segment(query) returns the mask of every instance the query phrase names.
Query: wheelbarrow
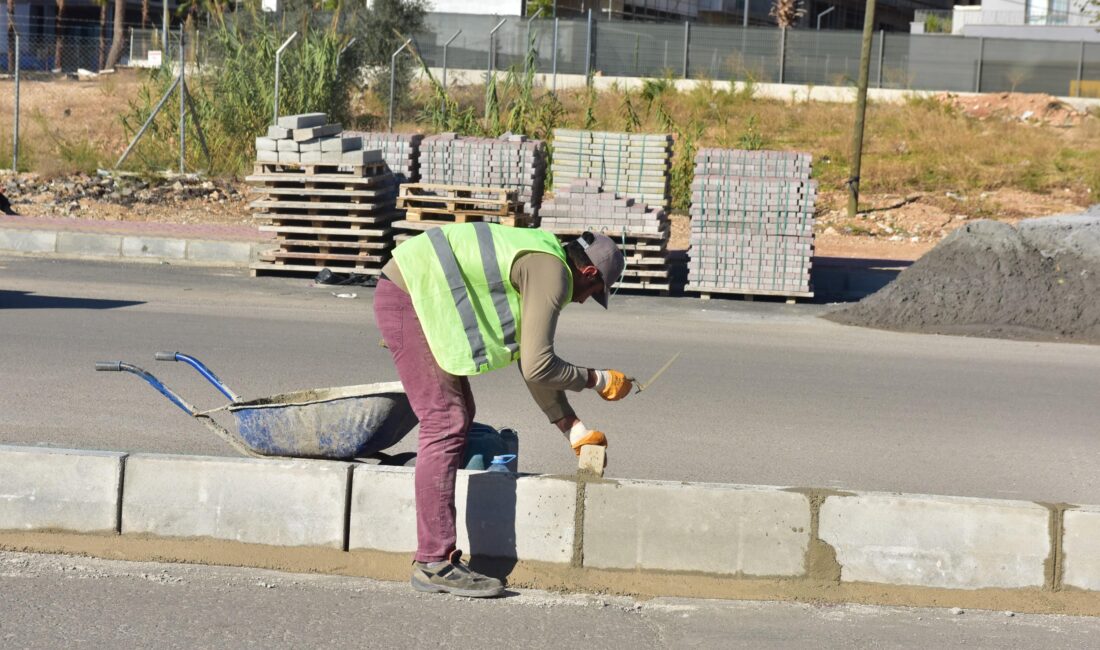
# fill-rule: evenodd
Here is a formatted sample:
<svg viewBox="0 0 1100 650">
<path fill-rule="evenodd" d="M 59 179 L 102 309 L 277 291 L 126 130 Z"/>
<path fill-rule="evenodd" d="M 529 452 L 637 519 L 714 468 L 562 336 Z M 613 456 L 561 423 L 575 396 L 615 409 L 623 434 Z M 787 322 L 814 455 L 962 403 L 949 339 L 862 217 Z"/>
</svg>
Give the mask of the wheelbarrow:
<svg viewBox="0 0 1100 650">
<path fill-rule="evenodd" d="M 95 370 L 129 372 L 142 378 L 183 411 L 202 422 L 207 428 L 240 453 L 254 457 L 286 457 L 348 460 L 379 456 L 381 451 L 398 443 L 418 422 L 400 382 L 391 382 L 305 390 L 245 401 L 230 389 L 201 362 L 194 357 L 176 352 L 157 352 L 155 360 L 184 362 L 192 367 L 231 401 L 225 406 L 200 412 L 145 369 L 119 361 L 95 363 Z M 236 421 L 236 432 L 230 432 L 211 416 L 227 410 Z"/>
</svg>

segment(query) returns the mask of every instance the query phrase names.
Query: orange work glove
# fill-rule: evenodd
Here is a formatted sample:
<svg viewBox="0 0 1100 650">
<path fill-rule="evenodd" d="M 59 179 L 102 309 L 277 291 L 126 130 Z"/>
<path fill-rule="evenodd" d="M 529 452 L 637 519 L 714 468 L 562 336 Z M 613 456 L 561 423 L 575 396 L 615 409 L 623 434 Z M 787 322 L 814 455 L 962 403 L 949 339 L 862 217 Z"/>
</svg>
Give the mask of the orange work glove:
<svg viewBox="0 0 1100 650">
<path fill-rule="evenodd" d="M 622 372 L 615 370 L 594 370 L 596 378 L 596 382 L 593 387 L 605 401 L 618 401 L 629 395 L 633 385 L 632 380 L 626 377 Z"/>
<path fill-rule="evenodd" d="M 580 456 L 581 447 L 585 445 L 595 445 L 607 447 L 608 443 L 604 434 L 597 430 L 587 430 L 582 423 L 578 421 L 574 426 L 570 433 L 570 442 L 576 456 Z"/>
</svg>

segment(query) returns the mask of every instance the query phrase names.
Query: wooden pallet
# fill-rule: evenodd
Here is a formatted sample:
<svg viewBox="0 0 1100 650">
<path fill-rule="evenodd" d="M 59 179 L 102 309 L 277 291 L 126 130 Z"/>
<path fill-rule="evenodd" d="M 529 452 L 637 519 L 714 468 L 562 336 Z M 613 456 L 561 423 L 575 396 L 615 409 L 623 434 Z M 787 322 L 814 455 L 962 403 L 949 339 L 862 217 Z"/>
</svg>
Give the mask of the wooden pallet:
<svg viewBox="0 0 1100 650">
<path fill-rule="evenodd" d="M 355 177 L 371 177 L 390 173 L 388 167 L 384 161 L 366 164 L 350 164 L 346 165 L 327 163 L 288 163 L 254 162 L 254 174 L 259 175 L 272 175 L 270 174 L 311 176 L 326 175 L 343 175 Z"/>
<path fill-rule="evenodd" d="M 406 209 L 409 213 L 428 214 L 450 214 L 457 216 L 505 217 L 518 211 L 516 191 L 511 189 L 422 183 L 420 184 L 402 184 L 397 201 L 397 207 Z"/>
<path fill-rule="evenodd" d="M 784 297 L 788 304 L 794 304 L 798 298 L 806 299 L 813 298 L 814 294 L 813 290 L 804 292 L 796 291 L 752 289 L 740 288 L 719 288 L 695 285 L 689 283 L 685 288 L 687 292 L 698 293 L 701 300 L 709 300 L 716 296 L 724 297 L 741 296 L 744 301 L 751 301 L 757 296 Z"/>
</svg>

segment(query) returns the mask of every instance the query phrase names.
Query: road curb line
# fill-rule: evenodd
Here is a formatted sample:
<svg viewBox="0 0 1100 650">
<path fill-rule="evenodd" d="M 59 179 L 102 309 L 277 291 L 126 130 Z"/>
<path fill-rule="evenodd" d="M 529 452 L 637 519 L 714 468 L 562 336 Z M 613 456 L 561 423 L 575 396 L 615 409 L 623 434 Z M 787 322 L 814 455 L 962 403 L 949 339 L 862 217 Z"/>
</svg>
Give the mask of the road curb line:
<svg viewBox="0 0 1100 650">
<path fill-rule="evenodd" d="M 811 600 L 970 607 L 1100 615 L 1100 564 L 1097 555 L 1100 508 L 960 497 L 621 479 L 585 480 L 583 501 L 578 498 L 576 477 L 460 471 L 456 488 L 459 546 L 470 553 L 476 565 L 497 570 L 516 586 L 653 595 Z M 0 548 L 143 559 L 153 550 L 158 559 L 340 573 L 386 579 L 407 579 L 408 562 L 416 544 L 414 469 L 329 461 L 134 454 L 0 445 L 0 532 Z"/>
<path fill-rule="evenodd" d="M 92 233 L 76 231 L 57 231 L 16 228 L 0 228 L 0 252 L 8 254 L 57 257 L 76 259 L 139 261 L 158 263 L 182 263 L 205 266 L 247 266 L 263 250 L 270 247 L 269 243 L 258 242 L 104 233 Z"/>
</svg>

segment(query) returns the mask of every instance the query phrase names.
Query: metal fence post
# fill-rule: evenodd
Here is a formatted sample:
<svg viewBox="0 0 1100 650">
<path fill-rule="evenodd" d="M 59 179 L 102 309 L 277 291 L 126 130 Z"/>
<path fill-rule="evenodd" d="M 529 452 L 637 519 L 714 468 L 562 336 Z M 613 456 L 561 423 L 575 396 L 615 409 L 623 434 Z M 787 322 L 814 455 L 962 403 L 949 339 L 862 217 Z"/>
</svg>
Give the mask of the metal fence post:
<svg viewBox="0 0 1100 650">
<path fill-rule="evenodd" d="M 495 68 L 495 34 L 501 26 L 503 26 L 508 19 L 503 17 L 489 33 L 489 41 L 486 83 L 488 84 L 489 80 L 492 75 Z"/>
<path fill-rule="evenodd" d="M 787 34 L 788 29 L 784 28 L 781 30 L 780 53 L 778 83 L 783 84 L 785 80 L 786 46 Z"/>
<path fill-rule="evenodd" d="M 186 115 L 186 86 L 185 77 L 186 61 L 183 55 L 185 50 L 184 35 L 184 28 L 181 23 L 179 40 L 181 53 L 179 62 L 180 68 L 179 82 L 180 110 L 179 126 L 180 132 L 179 163 L 179 170 L 180 174 L 185 173 L 185 164 L 186 144 L 185 129 L 186 125 L 185 121 Z"/>
<path fill-rule="evenodd" d="M 686 21 L 684 23 L 684 39 L 683 62 L 682 78 L 687 79 L 688 77 L 689 56 L 690 36 L 690 22 Z"/>
<path fill-rule="evenodd" d="M 979 37 L 979 48 L 977 62 L 977 67 L 975 81 L 975 87 L 974 92 L 981 92 L 981 85 L 983 69 L 984 51 L 985 37 Z"/>
<path fill-rule="evenodd" d="M 410 44 L 412 39 L 410 38 L 405 41 L 402 46 L 391 55 L 390 84 L 388 124 L 388 132 L 392 132 L 393 128 L 394 102 L 395 100 L 395 80 L 396 60 L 398 55 Z"/>
<path fill-rule="evenodd" d="M 339 62 L 345 52 L 353 46 L 357 42 L 357 37 L 353 37 L 343 46 L 338 54 L 337 63 Z"/>
<path fill-rule="evenodd" d="M 459 29 L 443 44 L 442 61 L 442 87 L 445 93 L 446 92 L 447 84 L 447 57 L 448 47 L 463 31 Z"/>
<path fill-rule="evenodd" d="M 552 92 L 556 93 L 557 70 L 558 56 L 558 47 L 559 19 L 554 17 L 553 44 L 552 69 Z M 555 14 L 556 12 L 556 2 L 555 4 Z"/>
<path fill-rule="evenodd" d="M 527 21 L 526 26 L 526 36 L 524 62 L 524 73 L 526 77 L 528 70 L 528 60 L 531 50 L 535 49 L 531 46 L 531 25 L 533 20 L 539 17 L 542 13 L 544 8 L 540 7 Z M 536 70 L 537 68 L 537 61 L 536 63 Z"/>
<path fill-rule="evenodd" d="M 280 91 L 281 57 L 282 53 L 299 34 L 296 30 L 277 50 L 276 54 L 275 67 L 273 114 L 274 114 L 272 125 L 277 123 L 279 115 Z M 182 50 L 182 41 L 181 43 L 181 52 Z"/>
<path fill-rule="evenodd" d="M 161 32 L 162 42 L 162 65 L 169 60 L 170 56 L 169 50 L 168 35 L 169 25 L 170 21 L 169 16 L 169 4 L 168 0 L 162 0 L 162 28 Z"/>
<path fill-rule="evenodd" d="M 134 29 L 132 26 L 130 30 L 129 57 L 128 62 L 132 65 L 134 49 Z"/>
<path fill-rule="evenodd" d="M 878 62 L 877 83 L 877 87 L 881 89 L 882 88 L 884 57 L 884 50 L 886 33 L 885 30 L 880 30 L 880 42 Z"/>
<path fill-rule="evenodd" d="M 1086 44 L 1085 41 L 1081 41 L 1080 45 L 1078 66 L 1077 69 L 1077 89 L 1076 96 L 1080 98 L 1082 91 L 1084 65 Z"/>
<path fill-rule="evenodd" d="M 588 8 L 587 17 L 587 32 L 585 58 L 585 72 L 586 84 L 588 84 L 591 76 L 592 50 L 593 25 L 592 10 Z"/>
<path fill-rule="evenodd" d="M 13 29 L 15 53 L 13 70 L 14 74 L 14 107 L 13 140 L 13 153 L 12 172 L 18 172 L 19 136 L 20 114 L 20 59 L 21 49 L 19 32 Z"/>
</svg>

